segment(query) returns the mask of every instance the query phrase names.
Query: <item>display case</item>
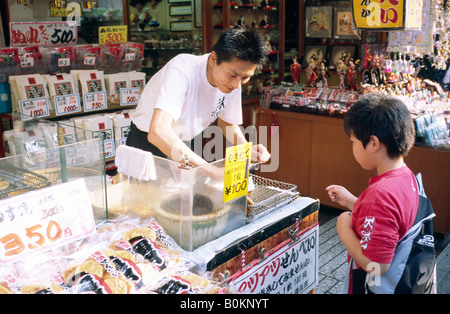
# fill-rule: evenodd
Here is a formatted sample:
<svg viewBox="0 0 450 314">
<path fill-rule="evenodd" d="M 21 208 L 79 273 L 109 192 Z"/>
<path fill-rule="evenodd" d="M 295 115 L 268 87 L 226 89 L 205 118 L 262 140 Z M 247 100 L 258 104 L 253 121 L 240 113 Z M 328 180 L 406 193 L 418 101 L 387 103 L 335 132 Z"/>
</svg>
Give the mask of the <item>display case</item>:
<svg viewBox="0 0 450 314">
<path fill-rule="evenodd" d="M 130 40 L 145 44 L 143 70 L 147 75 L 147 80 L 171 59 L 175 56 L 181 53 L 187 53 L 199 55 L 203 53 L 202 38 L 202 30 L 201 1 L 177 1 L 173 0 L 165 1 L 142 1 L 126 0 L 128 13 Z"/>
<path fill-rule="evenodd" d="M 61 122 L 54 122 L 42 120 L 33 120 L 27 121 L 15 120 L 14 129 L 5 132 L 6 144 L 10 153 L 14 150 L 16 154 L 0 159 L 0 172 L 2 187 L 0 198 L 8 198 L 24 193 L 83 178 L 87 187 L 96 221 L 101 221 L 108 218 L 104 149 L 104 144 L 102 137 L 92 136 L 88 139 L 82 138 L 77 139 L 75 133 L 90 132 L 85 130 L 78 130 L 74 125 Z"/>
<path fill-rule="evenodd" d="M 113 185 L 107 192 L 115 197 L 109 205 L 109 212 L 112 216 L 128 214 L 143 217 L 150 217 L 154 216 L 164 229 L 184 250 L 192 251 L 204 244 L 246 224 L 246 216 L 247 200 L 245 195 L 223 203 L 224 187 L 224 160 L 219 160 L 203 166 L 192 168 L 188 166 L 184 167 L 178 162 L 152 155 L 150 160 L 145 167 L 150 170 L 146 181 L 129 175 L 119 164 L 118 169 L 122 176 L 121 182 Z M 134 154 L 133 165 L 142 160 Z"/>
<path fill-rule="evenodd" d="M 245 27 L 253 29 L 261 33 L 269 52 L 269 61 L 260 68 L 258 68 L 255 76 L 244 86 L 242 92 L 244 103 L 251 101 L 259 97 L 262 86 L 277 84 L 284 79 L 284 11 L 285 5 L 284 1 L 275 0 L 267 1 L 228 1 L 215 0 L 207 7 L 205 7 L 205 14 L 210 16 L 206 17 L 204 22 L 206 29 L 212 29 L 212 31 L 205 40 L 207 46 L 207 50 L 210 51 L 213 45 L 217 40 L 222 30 L 232 27 Z"/>
</svg>

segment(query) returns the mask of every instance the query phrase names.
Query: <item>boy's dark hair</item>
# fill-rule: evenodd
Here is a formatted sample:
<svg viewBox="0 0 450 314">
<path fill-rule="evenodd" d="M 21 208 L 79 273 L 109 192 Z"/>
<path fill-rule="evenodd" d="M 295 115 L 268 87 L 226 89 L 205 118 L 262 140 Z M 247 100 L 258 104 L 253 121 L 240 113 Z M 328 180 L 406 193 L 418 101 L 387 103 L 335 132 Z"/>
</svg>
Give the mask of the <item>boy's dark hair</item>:
<svg viewBox="0 0 450 314">
<path fill-rule="evenodd" d="M 267 50 L 261 37 L 256 31 L 247 29 L 243 27 L 237 27 L 228 29 L 222 32 L 218 40 L 211 50 L 216 52 L 218 58 L 217 62 L 219 64 L 223 62 L 230 62 L 235 57 L 241 60 L 250 62 L 254 64 L 263 64 L 267 62 L 268 54 Z"/>
<path fill-rule="evenodd" d="M 361 141 L 365 148 L 370 139 L 370 135 L 375 135 L 387 148 L 387 153 L 390 158 L 394 158 L 402 156 L 405 157 L 415 142 L 415 127 L 411 116 L 407 108 L 399 98 L 378 93 L 372 93 L 361 96 L 351 107 L 344 117 L 344 129 L 349 137 L 352 133 L 355 138 Z"/>
</svg>

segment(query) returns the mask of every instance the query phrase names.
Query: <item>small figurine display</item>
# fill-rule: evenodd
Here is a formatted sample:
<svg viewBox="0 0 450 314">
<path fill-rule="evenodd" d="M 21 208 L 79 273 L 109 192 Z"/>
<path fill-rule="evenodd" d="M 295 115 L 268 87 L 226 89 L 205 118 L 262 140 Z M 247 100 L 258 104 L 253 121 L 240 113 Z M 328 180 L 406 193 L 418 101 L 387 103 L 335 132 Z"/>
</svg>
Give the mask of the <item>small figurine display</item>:
<svg viewBox="0 0 450 314">
<path fill-rule="evenodd" d="M 358 72 L 359 60 L 354 61 L 351 57 L 348 62 L 347 72 L 346 76 L 348 89 L 352 90 L 356 90 L 358 89 L 357 84 Z"/>
<path fill-rule="evenodd" d="M 297 56 L 295 56 L 292 58 L 293 62 L 290 67 L 291 76 L 294 86 L 295 86 L 298 84 L 300 71 L 301 71 L 301 66 L 298 62 L 297 60 Z"/>
<path fill-rule="evenodd" d="M 317 81 L 318 77 L 317 70 L 317 60 L 311 57 L 307 69 L 305 70 L 306 72 L 306 78 L 308 82 L 308 86 L 316 86 Z"/>
<path fill-rule="evenodd" d="M 323 88 L 327 88 L 328 86 L 328 81 L 327 77 L 330 77 L 330 74 L 326 65 L 326 61 L 325 60 L 321 60 L 319 63 L 320 67 L 318 70 L 319 70 L 319 79 L 318 77 L 319 82 L 322 82 L 322 86 Z"/>
<path fill-rule="evenodd" d="M 242 15 L 241 15 L 236 24 L 239 27 L 245 27 L 245 17 Z"/>
<path fill-rule="evenodd" d="M 266 27 L 268 24 L 268 19 L 267 15 L 264 15 L 262 19 L 259 24 L 260 27 Z"/>
<path fill-rule="evenodd" d="M 345 61 L 345 58 L 340 58 L 338 61 L 337 67 L 337 71 L 340 81 L 338 88 L 343 89 L 345 88 L 345 80 L 347 68 Z"/>
</svg>

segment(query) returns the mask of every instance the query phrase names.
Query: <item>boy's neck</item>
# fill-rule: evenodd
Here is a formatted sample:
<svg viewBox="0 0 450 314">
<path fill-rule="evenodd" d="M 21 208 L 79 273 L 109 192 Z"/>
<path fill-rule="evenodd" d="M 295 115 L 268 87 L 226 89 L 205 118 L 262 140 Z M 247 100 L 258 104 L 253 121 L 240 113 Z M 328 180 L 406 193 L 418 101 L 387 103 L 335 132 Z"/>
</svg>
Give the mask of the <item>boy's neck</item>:
<svg viewBox="0 0 450 314">
<path fill-rule="evenodd" d="M 405 165 L 404 161 L 403 156 L 397 157 L 399 158 L 392 159 L 387 156 L 386 157 L 383 161 L 378 164 L 377 169 L 377 175 L 380 175 L 386 172 L 403 167 Z"/>
</svg>

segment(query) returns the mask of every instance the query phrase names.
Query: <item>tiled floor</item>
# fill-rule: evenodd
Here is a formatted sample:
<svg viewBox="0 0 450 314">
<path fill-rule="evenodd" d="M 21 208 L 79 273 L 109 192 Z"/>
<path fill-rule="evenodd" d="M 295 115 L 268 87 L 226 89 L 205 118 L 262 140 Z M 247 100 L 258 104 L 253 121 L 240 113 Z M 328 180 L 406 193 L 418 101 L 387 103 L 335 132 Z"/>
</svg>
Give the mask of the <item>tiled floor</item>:
<svg viewBox="0 0 450 314">
<path fill-rule="evenodd" d="M 347 259 L 347 253 L 345 248 L 341 243 L 336 231 L 336 222 L 337 216 L 320 225 L 319 230 L 319 283 L 315 291 L 316 294 L 338 294 L 342 293 L 344 280 L 347 266 L 346 257 Z"/>
</svg>

